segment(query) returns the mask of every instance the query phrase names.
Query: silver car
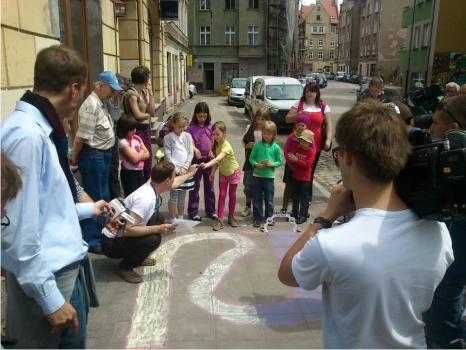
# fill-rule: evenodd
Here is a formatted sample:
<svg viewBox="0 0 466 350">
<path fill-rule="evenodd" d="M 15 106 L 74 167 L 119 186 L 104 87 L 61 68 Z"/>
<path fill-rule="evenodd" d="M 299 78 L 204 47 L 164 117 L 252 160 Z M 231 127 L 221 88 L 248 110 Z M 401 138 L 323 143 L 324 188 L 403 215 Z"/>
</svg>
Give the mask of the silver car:
<svg viewBox="0 0 466 350">
<path fill-rule="evenodd" d="M 228 87 L 229 91 L 228 92 L 228 105 L 235 105 L 244 106 L 244 98 L 245 98 L 244 94 L 246 86 L 247 79 L 245 78 L 234 78 Z"/>
</svg>

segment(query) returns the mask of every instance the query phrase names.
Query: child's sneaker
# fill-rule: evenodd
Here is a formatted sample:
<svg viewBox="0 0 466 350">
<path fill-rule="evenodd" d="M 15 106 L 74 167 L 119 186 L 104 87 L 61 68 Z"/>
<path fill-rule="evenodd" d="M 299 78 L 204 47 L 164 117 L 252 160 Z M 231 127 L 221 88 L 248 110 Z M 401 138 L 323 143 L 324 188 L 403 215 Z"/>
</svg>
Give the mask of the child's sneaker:
<svg viewBox="0 0 466 350">
<path fill-rule="evenodd" d="M 213 230 L 216 231 L 218 231 L 222 229 L 223 229 L 223 221 L 221 219 L 217 218 L 216 217 L 215 222 L 213 226 Z"/>
<path fill-rule="evenodd" d="M 251 215 L 251 208 L 250 206 L 246 206 L 242 213 L 241 214 L 242 217 L 246 217 L 250 215 Z"/>
<path fill-rule="evenodd" d="M 234 217 L 235 216 L 228 216 L 228 224 L 232 227 L 238 227 L 239 225 L 237 221 Z"/>
<path fill-rule="evenodd" d="M 254 220 L 253 227 L 259 228 L 261 225 L 261 220 Z"/>
</svg>

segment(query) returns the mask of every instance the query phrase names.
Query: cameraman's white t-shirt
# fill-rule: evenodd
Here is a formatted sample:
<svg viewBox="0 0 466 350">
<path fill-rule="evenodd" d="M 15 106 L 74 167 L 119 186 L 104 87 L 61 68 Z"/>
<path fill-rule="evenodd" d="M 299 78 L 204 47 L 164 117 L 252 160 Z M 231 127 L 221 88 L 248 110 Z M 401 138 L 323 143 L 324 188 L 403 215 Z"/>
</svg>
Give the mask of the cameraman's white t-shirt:
<svg viewBox="0 0 466 350">
<path fill-rule="evenodd" d="M 323 348 L 426 348 L 422 317 L 422 313 L 430 307 L 434 291 L 442 279 L 447 268 L 454 261 L 450 236 L 445 224 L 433 221 L 420 220 L 411 210 L 392 212 L 370 209 L 359 209 L 349 223 L 326 230 L 320 230 L 317 235 L 308 241 L 302 250 L 292 260 L 292 271 L 299 285 L 306 290 L 312 290 L 322 284 L 323 320 Z"/>
</svg>

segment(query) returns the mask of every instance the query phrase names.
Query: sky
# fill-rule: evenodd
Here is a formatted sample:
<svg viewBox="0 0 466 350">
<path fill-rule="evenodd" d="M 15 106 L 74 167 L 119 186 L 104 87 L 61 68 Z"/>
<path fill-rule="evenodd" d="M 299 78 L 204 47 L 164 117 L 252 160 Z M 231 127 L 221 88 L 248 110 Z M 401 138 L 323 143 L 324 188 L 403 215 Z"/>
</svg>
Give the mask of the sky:
<svg viewBox="0 0 466 350">
<path fill-rule="evenodd" d="M 301 0 L 301 3 L 304 5 L 308 5 L 317 3 L 316 2 L 316 0 Z M 340 5 L 341 4 L 343 0 L 338 0 L 338 4 Z"/>
</svg>

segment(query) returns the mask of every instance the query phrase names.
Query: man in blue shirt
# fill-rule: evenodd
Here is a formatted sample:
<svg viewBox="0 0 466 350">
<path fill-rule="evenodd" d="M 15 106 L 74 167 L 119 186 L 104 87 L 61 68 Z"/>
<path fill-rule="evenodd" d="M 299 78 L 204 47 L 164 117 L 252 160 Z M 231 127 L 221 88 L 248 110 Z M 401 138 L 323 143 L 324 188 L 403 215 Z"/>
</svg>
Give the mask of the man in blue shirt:
<svg viewBox="0 0 466 350">
<path fill-rule="evenodd" d="M 7 306 L 6 336 L 19 339 L 30 339 L 51 348 L 58 348 L 62 330 L 72 326 L 74 336 L 87 327 L 84 320 L 79 320 L 75 309 L 69 302 L 72 292 L 82 282 L 77 278 L 79 266 L 89 248 L 83 240 L 79 224 L 79 218 L 97 216 L 106 202 L 75 204 L 77 200 L 76 188 L 67 158 L 68 144 L 62 121 L 72 115 L 83 99 L 87 76 L 87 64 L 78 53 L 64 46 L 52 46 L 39 52 L 34 67 L 34 91 L 27 91 L 16 105 L 16 110 L 1 124 L 2 148 L 21 170 L 23 189 L 6 207 L 11 224 L 2 231 L 1 241 L 2 247 L 1 263 L 7 272 L 8 301 Z M 85 331 L 82 342 L 85 347 Z"/>
</svg>

